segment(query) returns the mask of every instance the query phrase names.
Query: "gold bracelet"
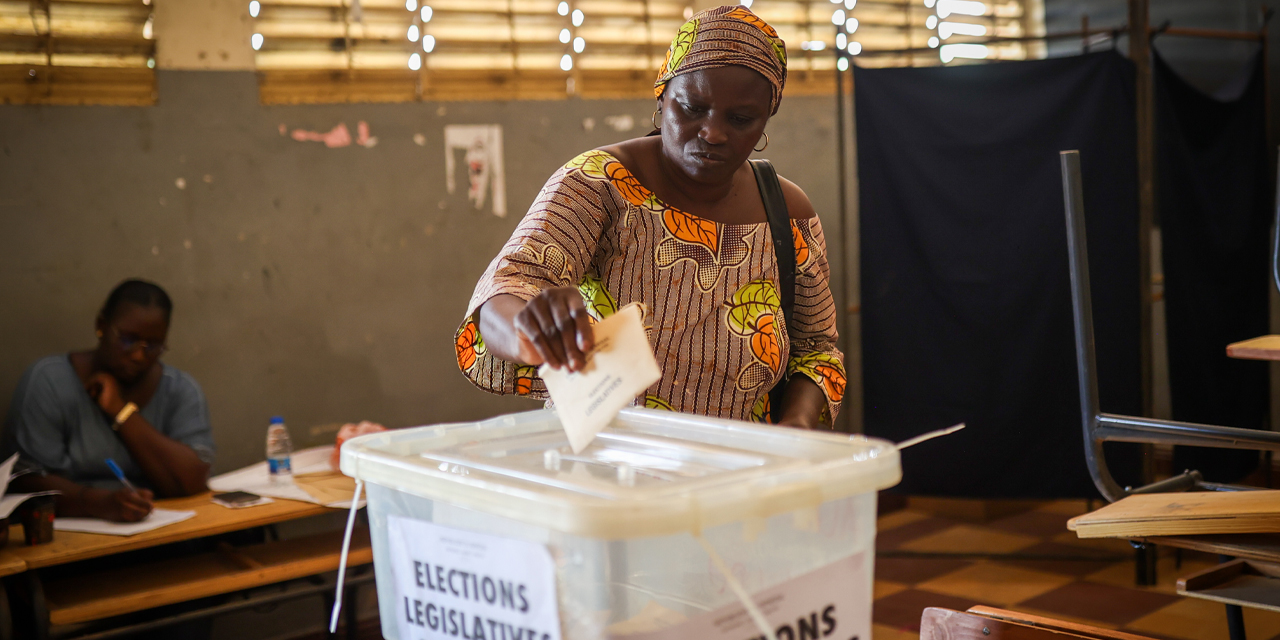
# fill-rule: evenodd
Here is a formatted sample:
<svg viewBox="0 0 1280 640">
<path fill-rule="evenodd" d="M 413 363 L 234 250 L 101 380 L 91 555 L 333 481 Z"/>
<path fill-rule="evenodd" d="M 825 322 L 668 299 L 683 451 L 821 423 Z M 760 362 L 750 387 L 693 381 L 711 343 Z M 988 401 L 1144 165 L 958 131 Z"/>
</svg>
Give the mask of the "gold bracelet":
<svg viewBox="0 0 1280 640">
<path fill-rule="evenodd" d="M 116 416 L 112 426 L 113 430 L 118 431 L 120 426 L 138 411 L 138 406 L 133 402 L 128 402 Z"/>
</svg>

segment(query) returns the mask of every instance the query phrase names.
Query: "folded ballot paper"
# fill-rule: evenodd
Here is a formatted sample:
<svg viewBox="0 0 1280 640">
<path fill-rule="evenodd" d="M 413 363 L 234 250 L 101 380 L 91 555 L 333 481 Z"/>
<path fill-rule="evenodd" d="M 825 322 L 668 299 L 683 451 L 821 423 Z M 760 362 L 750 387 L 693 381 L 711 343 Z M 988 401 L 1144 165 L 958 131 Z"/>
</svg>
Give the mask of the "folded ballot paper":
<svg viewBox="0 0 1280 640">
<path fill-rule="evenodd" d="M 587 363 L 582 371 L 572 372 L 543 365 L 538 372 L 544 381 L 575 454 L 581 452 L 605 426 L 613 420 L 621 409 L 631 404 L 636 397 L 662 377 L 642 324 L 643 308 L 634 302 L 593 326 L 596 347 L 587 356 Z"/>
<path fill-rule="evenodd" d="M 17 507 L 30 498 L 38 496 L 59 494 L 59 491 L 47 491 L 31 493 L 8 493 L 8 486 L 11 480 L 17 476 L 12 472 L 18 459 L 18 455 L 16 452 L 0 465 L 0 503 L 0 518 L 8 518 Z"/>
</svg>

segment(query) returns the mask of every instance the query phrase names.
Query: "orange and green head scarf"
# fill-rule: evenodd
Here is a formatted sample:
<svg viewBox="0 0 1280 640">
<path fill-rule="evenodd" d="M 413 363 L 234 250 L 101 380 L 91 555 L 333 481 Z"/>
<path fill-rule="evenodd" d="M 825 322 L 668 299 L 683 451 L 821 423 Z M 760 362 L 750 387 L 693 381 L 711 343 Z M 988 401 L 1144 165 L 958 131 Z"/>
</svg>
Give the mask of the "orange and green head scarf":
<svg viewBox="0 0 1280 640">
<path fill-rule="evenodd" d="M 771 114 L 776 114 L 787 76 L 785 44 L 772 27 L 744 6 L 721 6 L 699 12 L 683 25 L 673 40 L 654 84 L 656 97 L 661 96 L 667 82 L 678 75 L 704 69 L 734 65 L 745 66 L 762 74 L 772 84 Z"/>
</svg>

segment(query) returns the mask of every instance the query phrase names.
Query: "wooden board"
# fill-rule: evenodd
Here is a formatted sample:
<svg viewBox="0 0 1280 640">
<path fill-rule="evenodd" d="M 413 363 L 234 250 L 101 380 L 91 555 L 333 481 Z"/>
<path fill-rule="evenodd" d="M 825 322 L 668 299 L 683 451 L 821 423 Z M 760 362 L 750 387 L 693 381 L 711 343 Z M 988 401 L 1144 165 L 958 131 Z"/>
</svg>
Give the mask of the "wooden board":
<svg viewBox="0 0 1280 640">
<path fill-rule="evenodd" d="M 196 516 L 188 520 L 132 536 L 122 536 L 56 531 L 52 543 L 36 546 L 23 546 L 22 528 L 16 524 L 10 531 L 10 544 L 0 551 L 0 565 L 20 560 L 29 569 L 59 565 L 136 549 L 145 548 L 322 514 L 332 510 L 319 505 L 303 502 L 277 499 L 273 503 L 241 509 L 230 509 L 210 502 L 211 492 L 195 496 L 155 501 L 157 507 L 179 510 L 196 510 Z"/>
<path fill-rule="evenodd" d="M 1280 532 L 1280 491 L 1241 491 L 1237 492 L 1194 492 L 1130 496 L 1091 513 L 1075 517 L 1068 521 L 1068 528 L 1076 532 L 1080 538 L 1111 537 L 1146 537 L 1153 536 Z"/>
<path fill-rule="evenodd" d="M 343 531 L 329 533 L 238 548 L 227 547 L 217 551 L 90 574 L 80 574 L 45 583 L 51 625 L 63 625 L 91 621 L 199 598 L 228 593 L 336 570 L 338 566 Z M 368 529 L 361 528 L 354 531 L 347 566 L 359 566 L 373 562 Z"/>
<path fill-rule="evenodd" d="M 995 609 L 976 608 L 963 612 L 931 607 L 925 609 L 922 616 L 920 640 L 1153 640 L 1147 637 Z"/>
<path fill-rule="evenodd" d="M 1174 536 L 1161 536 L 1138 538 L 1136 540 L 1159 546 L 1166 546 L 1228 556 L 1235 558 L 1258 560 L 1264 562 L 1280 563 L 1280 534 L 1222 534 L 1220 535 Z"/>
<path fill-rule="evenodd" d="M 21 573 L 26 571 L 27 567 L 26 563 L 23 559 L 8 555 L 0 556 L 0 577 Z M 20 539 L 16 541 L 11 540 L 11 543 L 22 544 Z"/>
<path fill-rule="evenodd" d="M 1005 610 L 983 606 L 976 606 L 969 609 L 968 613 L 1012 623 L 1077 634 L 1083 637 L 1113 640 L 1150 640 L 1144 637 L 1118 631 L 1111 630 L 1019 612 Z"/>
<path fill-rule="evenodd" d="M 1241 359 L 1270 360 L 1280 360 L 1280 335 L 1268 335 L 1227 345 L 1226 352 L 1229 357 Z"/>
<path fill-rule="evenodd" d="M 1280 565 L 1246 560 L 1234 560 L 1180 579 L 1176 582 L 1178 594 L 1230 604 L 1280 612 Z"/>
</svg>

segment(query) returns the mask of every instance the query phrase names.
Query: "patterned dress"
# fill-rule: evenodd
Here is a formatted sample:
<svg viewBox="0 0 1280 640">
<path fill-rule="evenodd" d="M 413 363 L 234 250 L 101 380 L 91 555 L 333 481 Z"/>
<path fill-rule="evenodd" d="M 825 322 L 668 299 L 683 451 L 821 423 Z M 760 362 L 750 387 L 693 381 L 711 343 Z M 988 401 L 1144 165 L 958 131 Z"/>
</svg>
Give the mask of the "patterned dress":
<svg viewBox="0 0 1280 640">
<path fill-rule="evenodd" d="M 644 406 L 739 420 L 766 421 L 770 413 L 768 392 L 786 372 L 811 378 L 825 392 L 828 420 L 838 413 L 846 378 L 837 339 L 835 306 L 829 288 L 824 236 L 817 218 L 791 219 L 797 266 L 793 327 L 785 326 L 778 289 L 777 266 L 768 223 L 728 224 L 704 219 L 664 204 L 612 155 L 595 149 L 577 157 L 552 174 L 514 233 L 480 279 L 455 340 L 459 367 L 474 384 L 489 392 L 547 399 L 547 391 L 534 366 L 520 366 L 487 353 L 475 319 L 476 309 L 495 296 L 509 293 L 527 301 L 548 287 L 578 286 L 592 320 L 598 320 L 633 302 L 643 303 L 645 328 L 664 376 L 636 401 Z"/>
</svg>

